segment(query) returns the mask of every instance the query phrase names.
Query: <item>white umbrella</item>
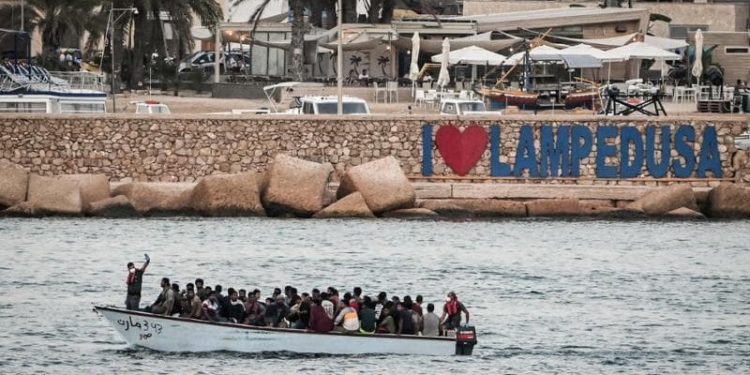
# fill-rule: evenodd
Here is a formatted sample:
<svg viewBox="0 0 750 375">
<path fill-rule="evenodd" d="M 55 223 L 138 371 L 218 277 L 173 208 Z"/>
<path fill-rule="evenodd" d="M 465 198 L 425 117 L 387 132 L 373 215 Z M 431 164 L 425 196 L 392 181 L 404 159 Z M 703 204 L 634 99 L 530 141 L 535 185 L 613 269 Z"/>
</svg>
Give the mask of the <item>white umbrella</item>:
<svg viewBox="0 0 750 375">
<path fill-rule="evenodd" d="M 560 54 L 565 55 L 587 55 L 592 56 L 602 62 L 614 62 L 623 61 L 626 59 L 620 55 L 613 54 L 609 51 L 605 51 L 589 45 L 585 44 L 579 44 L 574 46 L 573 46 L 560 50 Z"/>
<path fill-rule="evenodd" d="M 471 46 L 449 52 L 449 64 L 456 64 L 481 65 L 501 65 L 506 59 L 506 57 L 500 54 L 492 52 L 477 46 Z M 440 54 L 434 55 L 430 58 L 434 62 L 442 62 L 442 53 Z"/>
<path fill-rule="evenodd" d="M 411 59 L 409 71 L 409 77 L 412 81 L 416 81 L 419 77 L 417 76 L 419 75 L 418 58 L 420 50 L 420 38 L 418 32 L 415 32 L 412 38 L 412 42 Z"/>
<path fill-rule="evenodd" d="M 545 45 L 541 45 L 530 50 L 529 55 L 532 60 L 552 60 L 560 58 L 560 51 L 552 47 Z M 521 51 L 508 57 L 502 65 L 510 66 L 515 65 L 518 63 L 522 63 L 525 57 L 525 51 Z"/>
<path fill-rule="evenodd" d="M 641 42 L 635 42 L 610 50 L 607 52 L 620 55 L 627 59 L 652 59 L 675 60 L 681 59 L 681 55 Z"/>
<path fill-rule="evenodd" d="M 449 54 L 449 64 L 465 64 L 472 65 L 472 73 L 471 78 L 473 83 L 476 79 L 478 65 L 489 66 L 497 66 L 501 64 L 505 61 L 506 57 L 500 54 L 499 54 L 474 45 L 451 51 Z M 442 54 L 432 55 L 431 60 L 434 62 L 442 62 Z"/>
<path fill-rule="evenodd" d="M 695 34 L 695 57 L 691 72 L 693 76 L 697 78 L 699 85 L 700 83 L 700 78 L 702 74 L 703 67 L 702 64 L 703 42 L 703 37 L 702 32 L 699 28 Z"/>
<path fill-rule="evenodd" d="M 627 60 L 636 59 L 642 59 L 671 60 L 680 60 L 682 57 L 678 54 L 670 52 L 658 47 L 642 42 L 635 42 L 610 50 L 609 52 L 624 56 Z M 638 76 L 640 73 L 640 69 L 638 69 Z"/>
<path fill-rule="evenodd" d="M 442 57 L 440 70 L 437 82 L 437 86 L 444 87 L 450 83 L 450 76 L 448 70 L 449 61 L 450 45 L 449 39 L 447 37 L 443 39 L 442 50 Z"/>
</svg>

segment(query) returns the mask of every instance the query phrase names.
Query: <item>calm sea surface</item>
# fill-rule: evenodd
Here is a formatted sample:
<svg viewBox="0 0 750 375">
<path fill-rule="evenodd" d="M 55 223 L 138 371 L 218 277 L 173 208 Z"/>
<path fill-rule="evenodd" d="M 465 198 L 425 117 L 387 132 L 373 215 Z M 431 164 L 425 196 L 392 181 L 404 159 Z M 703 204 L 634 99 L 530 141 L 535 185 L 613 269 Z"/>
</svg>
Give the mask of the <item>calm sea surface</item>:
<svg viewBox="0 0 750 375">
<path fill-rule="evenodd" d="M 750 222 L 709 222 L 502 221 L 498 222 L 283 220 L 268 219 L 30 220 L 0 219 L 0 285 L 0 374 L 114 374 L 118 373 L 183 374 L 317 373 L 324 374 L 404 372 L 415 374 L 750 374 Z M 334 285 L 343 291 L 360 285 L 368 295 L 387 290 L 389 295 L 421 294 L 439 306 L 446 291 L 455 290 L 470 311 L 480 339 L 472 357 L 369 356 L 297 356 L 284 353 L 251 355 L 233 353 L 167 354 L 126 347 L 104 320 L 92 312 L 92 303 L 123 305 L 127 261 L 140 262 L 145 251 L 153 258 L 144 280 L 143 305 L 157 297 L 159 278 L 167 276 L 183 285 L 201 276 L 209 285 L 262 290 L 268 296 L 274 287 L 292 284 L 302 291 Z"/>
</svg>

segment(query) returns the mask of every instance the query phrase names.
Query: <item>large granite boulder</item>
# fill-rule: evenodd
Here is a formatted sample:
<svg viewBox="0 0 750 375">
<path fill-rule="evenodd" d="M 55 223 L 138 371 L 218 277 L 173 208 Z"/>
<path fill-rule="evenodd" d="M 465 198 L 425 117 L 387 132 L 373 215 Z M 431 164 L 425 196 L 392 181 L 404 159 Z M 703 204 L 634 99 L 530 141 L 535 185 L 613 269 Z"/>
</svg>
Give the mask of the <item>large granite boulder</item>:
<svg viewBox="0 0 750 375">
<path fill-rule="evenodd" d="M 663 215 L 670 218 L 680 219 L 695 220 L 703 220 L 707 218 L 702 213 L 686 207 L 682 207 L 671 211 Z"/>
<path fill-rule="evenodd" d="M 494 217 L 524 217 L 528 215 L 524 203 L 521 202 L 495 199 L 460 199 L 452 201 L 471 212 L 474 217 L 483 217 L 487 218 Z"/>
<path fill-rule="evenodd" d="M 292 215 L 302 217 L 309 217 L 323 209 L 327 184 L 333 169 L 330 163 L 321 164 L 292 157 L 282 154 L 277 154 L 273 163 L 267 171 L 267 184 L 261 195 L 263 205 L 270 216 L 281 216 Z"/>
<path fill-rule="evenodd" d="M 414 208 L 416 197 L 414 189 L 402 170 L 398 161 L 392 155 L 384 158 L 350 168 L 344 175 L 337 191 L 337 195 L 339 199 L 356 191 L 361 193 L 370 209 L 376 214 L 401 208 Z"/>
<path fill-rule="evenodd" d="M 112 196 L 122 195 L 126 196 L 140 214 L 148 216 L 175 215 L 189 215 L 194 213 L 192 206 L 192 192 L 195 184 L 190 183 L 143 183 L 137 182 L 135 183 L 126 183 L 116 187 L 112 193 Z"/>
<path fill-rule="evenodd" d="M 225 175 L 211 175 L 200 180 L 193 190 L 192 206 L 199 214 L 209 216 L 265 216 L 265 211 L 261 203 L 256 175 L 253 171 L 239 174 Z"/>
<path fill-rule="evenodd" d="M 454 200 L 450 199 L 435 199 L 433 200 L 425 200 L 419 203 L 419 207 L 424 208 L 436 213 L 441 216 L 445 217 L 460 218 L 473 216 L 473 213 Z"/>
<path fill-rule="evenodd" d="M 140 215 L 130 200 L 124 195 L 119 195 L 114 197 L 108 198 L 91 203 L 89 206 L 88 214 L 98 217 L 116 218 L 131 217 L 138 217 Z"/>
<path fill-rule="evenodd" d="M 707 215 L 711 217 L 720 218 L 746 218 L 750 217 L 750 189 L 731 183 L 724 183 L 712 189 L 709 194 L 707 205 Z"/>
<path fill-rule="evenodd" d="M 533 217 L 554 217 L 577 216 L 581 216 L 581 209 L 578 199 L 540 199 L 529 201 L 525 203 L 528 216 Z"/>
<path fill-rule="evenodd" d="M 692 187 L 688 184 L 674 184 L 669 186 L 657 189 L 649 192 L 640 197 L 632 203 L 628 208 L 639 209 L 649 215 L 662 215 L 679 208 L 686 207 L 697 209 L 696 199 Z"/>
<path fill-rule="evenodd" d="M 616 210 L 615 205 L 612 201 L 606 200 L 581 200 L 579 203 L 582 215 L 592 216 L 596 216 L 604 214 Z"/>
<path fill-rule="evenodd" d="M 3 217 L 30 217 L 43 216 L 43 214 L 37 211 L 32 203 L 27 201 L 24 201 L 8 208 L 0 213 Z"/>
<path fill-rule="evenodd" d="M 370 210 L 361 194 L 359 193 L 353 193 L 335 202 L 313 215 L 313 217 L 318 218 L 374 218 L 375 216 Z"/>
<path fill-rule="evenodd" d="M 81 215 L 83 212 L 83 208 L 81 196 L 80 183 L 73 179 L 68 179 L 53 177 L 47 177 L 31 174 L 29 180 L 28 196 L 27 201 L 32 205 L 34 213 L 38 215 Z"/>
<path fill-rule="evenodd" d="M 29 178 L 29 172 L 19 165 L 2 160 L 0 160 L 0 210 L 20 203 L 26 200 Z"/>
<path fill-rule="evenodd" d="M 407 209 L 399 209 L 391 211 L 385 212 L 380 217 L 387 218 L 414 219 L 433 219 L 438 217 L 439 215 L 435 212 L 425 208 L 411 208 Z"/>
<path fill-rule="evenodd" d="M 78 182 L 81 196 L 82 206 L 85 212 L 89 212 L 89 208 L 92 203 L 106 199 L 110 197 L 110 189 L 109 180 L 107 176 L 103 174 L 74 174 L 70 175 L 61 175 L 57 178 L 76 181 Z"/>
</svg>

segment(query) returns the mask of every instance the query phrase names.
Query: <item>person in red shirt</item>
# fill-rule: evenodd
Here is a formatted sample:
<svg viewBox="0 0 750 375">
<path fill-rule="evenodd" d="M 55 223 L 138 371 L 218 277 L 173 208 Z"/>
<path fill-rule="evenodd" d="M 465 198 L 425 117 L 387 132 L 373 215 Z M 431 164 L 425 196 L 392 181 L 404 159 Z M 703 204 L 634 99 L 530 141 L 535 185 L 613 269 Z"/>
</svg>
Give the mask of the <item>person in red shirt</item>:
<svg viewBox="0 0 750 375">
<path fill-rule="evenodd" d="M 313 300 L 313 304 L 310 311 L 310 316 L 308 332 L 325 333 L 329 332 L 333 330 L 333 320 L 330 318 L 328 316 L 321 304 L 321 298 L 317 298 Z"/>
</svg>

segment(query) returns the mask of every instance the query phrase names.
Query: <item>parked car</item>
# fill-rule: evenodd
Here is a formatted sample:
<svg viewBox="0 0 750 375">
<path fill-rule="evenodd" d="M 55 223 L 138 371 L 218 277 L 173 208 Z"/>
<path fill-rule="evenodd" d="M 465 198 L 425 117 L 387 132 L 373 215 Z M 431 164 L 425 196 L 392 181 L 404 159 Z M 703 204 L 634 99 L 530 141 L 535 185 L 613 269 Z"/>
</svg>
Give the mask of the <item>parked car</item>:
<svg viewBox="0 0 750 375">
<path fill-rule="evenodd" d="M 181 73 L 190 71 L 194 69 L 202 69 L 210 73 L 214 71 L 215 56 L 215 52 L 211 51 L 200 51 L 182 60 L 179 65 L 179 72 Z M 221 51 L 220 68 L 220 73 L 224 74 L 227 70 L 231 71 L 238 72 L 245 68 L 245 64 L 250 64 L 250 58 L 247 54 L 243 54 L 238 52 L 231 52 L 228 54 Z"/>
</svg>

